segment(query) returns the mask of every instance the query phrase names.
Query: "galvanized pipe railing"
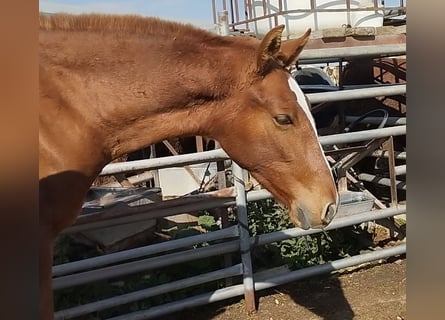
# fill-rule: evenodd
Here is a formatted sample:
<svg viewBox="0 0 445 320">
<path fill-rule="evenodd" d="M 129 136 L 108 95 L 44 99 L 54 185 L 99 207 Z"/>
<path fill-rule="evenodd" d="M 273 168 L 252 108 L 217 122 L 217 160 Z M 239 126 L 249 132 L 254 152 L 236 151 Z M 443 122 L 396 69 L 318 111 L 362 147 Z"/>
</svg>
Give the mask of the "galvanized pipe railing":
<svg viewBox="0 0 445 320">
<path fill-rule="evenodd" d="M 291 272 L 277 275 L 263 281 L 255 282 L 255 290 L 262 290 L 273 287 L 293 281 L 295 281 L 310 277 L 335 271 L 354 266 L 395 256 L 406 254 L 406 244 L 401 244 L 396 246 L 378 250 L 372 252 L 337 260 L 323 264 L 298 270 Z"/>
<path fill-rule="evenodd" d="M 312 93 L 306 94 L 307 97 L 312 104 L 324 102 L 331 102 L 349 100 L 364 99 L 377 97 L 382 96 L 393 96 L 406 94 L 406 84 L 395 84 L 393 85 L 383 85 L 376 87 L 360 88 L 354 89 L 350 89 L 335 91 L 328 92 Z"/>
<path fill-rule="evenodd" d="M 319 137 L 319 140 L 322 145 L 326 145 L 341 144 L 355 142 L 364 141 L 370 139 L 376 138 L 380 138 L 392 136 L 406 135 L 406 126 L 396 126 L 392 127 L 377 129 L 373 129 L 369 130 L 352 132 Z"/>
<path fill-rule="evenodd" d="M 321 60 L 334 59 L 338 61 L 341 59 L 352 59 L 370 57 L 393 56 L 400 56 L 406 54 L 406 44 L 393 44 L 389 45 L 362 46 L 352 47 L 341 47 L 337 48 L 315 49 L 307 49 L 303 50 L 301 54 L 298 62 L 304 64 L 306 60 Z"/>
<path fill-rule="evenodd" d="M 282 274 L 276 275 L 262 281 L 255 282 L 255 291 L 263 290 L 293 281 L 295 281 L 327 273 L 357 265 L 385 259 L 394 256 L 402 255 L 406 253 L 406 244 L 402 244 L 397 246 L 383 249 L 369 253 L 362 254 L 337 260 L 323 264 L 310 267 Z M 152 319 L 167 314 L 198 306 L 223 300 L 242 295 L 244 294 L 244 285 L 236 285 L 234 286 L 225 288 L 195 296 L 178 301 L 173 302 L 158 306 L 153 307 L 147 310 L 143 310 L 107 319 L 108 320 L 135 320 Z"/>
<path fill-rule="evenodd" d="M 395 174 L 396 176 L 401 175 L 405 175 L 406 173 L 406 163 L 405 165 L 401 165 L 397 166 L 394 167 L 395 171 Z"/>
<path fill-rule="evenodd" d="M 242 274 L 243 270 L 242 264 L 236 264 L 236 265 L 226 268 L 175 281 L 121 295 L 114 297 L 62 310 L 55 313 L 55 320 L 69 319 L 96 312 L 106 309 L 152 297 L 187 287 L 199 285 L 208 282 L 223 279 L 229 277 L 237 276 Z"/>
<path fill-rule="evenodd" d="M 209 161 L 215 162 L 229 159 L 229 157 L 223 149 L 215 149 L 217 150 L 205 151 L 199 153 L 171 156 L 141 160 L 128 161 L 126 162 L 111 163 L 105 166 L 99 175 L 108 175 L 133 171 L 136 171 L 150 168 L 151 170 L 172 167 L 177 167 Z"/>
<path fill-rule="evenodd" d="M 388 158 L 389 156 L 389 152 L 386 150 L 375 150 L 371 155 L 371 156 L 376 157 L 381 157 Z M 400 160 L 406 160 L 406 152 L 395 151 L 394 154 L 395 159 Z"/>
<path fill-rule="evenodd" d="M 359 173 L 358 178 L 362 181 L 373 183 L 385 186 L 391 187 L 391 178 L 381 177 L 380 176 L 366 173 Z M 399 180 L 395 180 L 396 188 L 400 190 L 406 190 L 406 182 L 404 181 Z"/>
<path fill-rule="evenodd" d="M 249 314 L 255 310 L 255 297 L 253 277 L 253 271 L 251 257 L 251 251 L 247 211 L 247 200 L 243 176 L 243 170 L 235 161 L 232 166 L 232 171 L 237 195 L 236 200 L 237 215 L 240 238 L 240 251 L 242 263 L 244 268 L 243 271 L 243 277 L 244 293 L 246 305 L 246 310 Z"/>
<path fill-rule="evenodd" d="M 94 270 L 82 272 L 65 276 L 58 277 L 53 280 L 53 289 L 56 290 L 102 280 L 109 279 L 116 277 L 159 268 L 170 265 L 193 260 L 200 258 L 204 258 L 212 256 L 225 254 L 239 250 L 240 243 L 239 240 L 234 240 L 221 244 L 217 244 L 201 248 L 182 251 L 156 257 L 138 260 Z"/>
<path fill-rule="evenodd" d="M 53 266 L 52 271 L 53 277 L 58 277 L 69 274 L 76 273 L 87 270 L 117 263 L 127 260 L 135 259 L 152 255 L 159 253 L 168 251 L 206 242 L 231 238 L 240 236 L 236 225 L 227 228 L 208 233 L 188 237 L 150 245 L 127 250 L 108 254 L 101 256 L 91 258 L 63 264 Z"/>
<path fill-rule="evenodd" d="M 65 229 L 61 234 L 66 234 L 88 230 L 120 225 L 168 216 L 176 214 L 210 209 L 220 207 L 227 207 L 235 204 L 234 198 L 216 198 L 212 199 L 208 199 L 190 203 L 185 203 L 180 206 L 176 206 L 170 207 L 166 206 L 160 209 L 149 209 L 154 208 L 150 205 L 143 205 L 135 207 L 138 210 L 130 210 L 126 209 L 126 214 L 116 218 L 112 218 L 105 220 L 101 220 L 83 224 L 76 224 Z M 163 203 L 171 201 L 166 199 Z"/>
<path fill-rule="evenodd" d="M 405 125 L 407 124 L 406 117 L 388 117 L 385 125 L 388 126 L 401 125 Z M 373 124 L 377 125 L 381 123 L 383 118 L 379 117 L 367 117 L 363 119 L 362 118 L 361 123 L 369 124 Z M 360 118 L 361 117 L 355 116 L 345 116 L 345 121 L 348 123 L 354 122 L 356 120 Z"/>
<path fill-rule="evenodd" d="M 274 276 L 266 280 L 254 282 L 255 290 L 261 290 L 281 284 L 315 275 L 329 272 L 350 266 L 383 258 L 405 253 L 406 249 L 405 244 L 394 248 L 384 249 L 361 255 L 335 261 L 329 263 Z M 97 311 L 142 299 L 151 296 L 156 292 L 166 292 L 185 287 L 181 281 L 186 281 L 191 285 L 206 282 L 212 280 L 213 272 L 202 276 L 177 281 L 169 286 L 163 285 L 130 293 L 115 297 L 56 312 L 56 319 L 67 319 L 88 313 Z M 164 314 L 173 312 L 177 306 L 185 306 L 190 307 L 211 302 L 208 298 L 212 299 L 216 297 L 220 300 L 244 294 L 245 285 L 237 285 L 172 303 L 156 307 L 128 315 L 116 317 L 112 319 L 147 319 Z M 380 209 L 335 219 L 325 230 L 332 230 L 372 220 L 379 220 L 406 212 L 406 205 L 401 205 L 395 208 Z M 322 232 L 320 229 L 313 229 L 305 230 L 298 228 L 284 230 L 249 238 L 250 247 L 257 246 L 301 236 Z M 227 268 L 220 272 L 239 274 L 236 265 L 235 269 Z M 232 242 L 219 245 L 224 250 L 223 246 L 234 250 Z M 191 260 L 198 257 L 187 255 Z"/>
</svg>

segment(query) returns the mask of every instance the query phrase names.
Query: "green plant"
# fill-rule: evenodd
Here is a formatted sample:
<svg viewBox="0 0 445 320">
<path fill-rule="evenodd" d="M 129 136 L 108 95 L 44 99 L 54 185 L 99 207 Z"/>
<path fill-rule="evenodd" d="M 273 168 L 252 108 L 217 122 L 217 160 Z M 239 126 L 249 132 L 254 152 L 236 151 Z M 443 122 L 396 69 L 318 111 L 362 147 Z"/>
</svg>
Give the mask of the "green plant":
<svg viewBox="0 0 445 320">
<path fill-rule="evenodd" d="M 214 217 L 208 214 L 205 214 L 198 217 L 198 225 L 199 225 L 203 228 L 208 231 L 213 231 L 217 229 L 218 228 Z"/>
<path fill-rule="evenodd" d="M 323 263 L 333 260 L 360 253 L 360 251 L 368 249 L 372 245 L 371 236 L 373 235 L 355 226 L 309 235 L 288 239 L 278 242 L 265 245 L 261 247 L 257 247 L 253 249 L 254 264 L 257 269 L 272 267 L 286 263 L 292 268 L 296 269 Z M 279 205 L 272 199 L 265 200 L 254 202 L 248 204 L 249 231 L 251 236 L 278 231 L 294 227 L 285 209 Z"/>
</svg>

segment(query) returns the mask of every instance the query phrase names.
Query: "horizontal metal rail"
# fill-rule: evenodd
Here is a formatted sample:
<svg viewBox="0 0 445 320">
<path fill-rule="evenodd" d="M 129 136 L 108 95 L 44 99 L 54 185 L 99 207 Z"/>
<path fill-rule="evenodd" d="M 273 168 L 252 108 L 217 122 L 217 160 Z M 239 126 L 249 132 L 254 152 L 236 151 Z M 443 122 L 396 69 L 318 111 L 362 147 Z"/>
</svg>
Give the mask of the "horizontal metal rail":
<svg viewBox="0 0 445 320">
<path fill-rule="evenodd" d="M 152 170 L 173 167 L 177 167 L 194 164 L 202 162 L 213 162 L 230 159 L 229 157 L 223 149 L 216 149 L 214 150 L 201 152 L 197 153 L 163 157 L 142 160 L 126 161 L 128 162 L 111 163 L 105 166 L 99 175 L 107 175 L 127 172 L 132 171 L 143 170 L 149 168 Z"/>
<path fill-rule="evenodd" d="M 397 246 L 383 249 L 350 257 L 337 260 L 323 264 L 281 274 L 274 276 L 259 282 L 254 283 L 256 291 L 262 290 L 270 288 L 293 281 L 299 280 L 323 274 L 332 272 L 357 265 L 376 261 L 394 256 L 402 255 L 406 253 L 406 244 L 402 244 Z M 236 285 L 234 286 L 225 288 L 195 296 L 185 299 L 153 307 L 147 310 L 143 310 L 107 319 L 109 320 L 137 320 L 150 319 L 174 312 L 180 311 L 186 308 L 196 307 L 202 305 L 228 299 L 234 297 L 239 296 L 244 294 L 244 285 Z"/>
<path fill-rule="evenodd" d="M 256 190 L 247 192 L 246 197 L 247 201 L 249 202 L 273 198 L 273 196 L 268 190 L 264 189 L 259 189 L 261 190 Z"/>
<path fill-rule="evenodd" d="M 202 284 L 208 282 L 235 276 L 241 275 L 243 272 L 242 264 L 237 264 L 227 268 L 214 271 L 160 285 L 141 290 L 94 302 L 55 312 L 55 320 L 69 319 L 95 312 L 148 298 L 177 290 Z"/>
<path fill-rule="evenodd" d="M 127 260 L 139 258 L 159 253 L 186 247 L 197 244 L 235 237 L 239 237 L 239 230 L 237 226 L 232 226 L 227 228 L 207 233 L 169 241 L 161 243 L 149 245 L 141 247 L 100 256 L 77 261 L 53 266 L 52 271 L 53 277 L 57 277 L 87 270 L 121 262 Z"/>
<path fill-rule="evenodd" d="M 230 159 L 226 152 L 222 149 L 215 149 L 217 150 L 206 151 L 198 153 L 173 156 L 164 157 L 155 159 L 150 159 L 113 163 L 106 165 L 100 174 L 103 175 L 107 175 L 142 170 L 153 170 L 172 166 L 172 162 L 176 166 L 180 166 L 194 164 L 204 162 L 217 161 Z M 394 135 L 402 135 L 406 134 L 406 126 L 399 126 L 394 128 L 387 128 L 367 130 L 319 137 L 320 143 L 324 145 L 339 143 L 344 143 L 362 141 L 368 139 L 383 137 Z M 406 86 L 402 89 L 406 91 Z M 335 93 L 327 93 L 331 95 Z M 317 94 L 310 94 L 313 95 L 319 95 Z"/>
<path fill-rule="evenodd" d="M 312 104 L 316 103 L 340 101 L 372 98 L 380 96 L 389 96 L 402 95 L 406 93 L 406 84 L 396 84 L 392 85 L 383 85 L 376 87 L 360 88 L 326 92 L 314 93 L 310 93 L 306 94 L 307 97 Z"/>
<path fill-rule="evenodd" d="M 371 155 L 371 156 L 376 157 L 381 157 L 388 158 L 389 156 L 389 152 L 385 150 L 375 150 Z M 394 153 L 395 159 L 400 160 L 406 160 L 406 152 L 395 151 Z"/>
<path fill-rule="evenodd" d="M 358 178 L 362 181 L 373 183 L 385 186 L 391 187 L 391 179 L 389 178 L 381 177 L 376 175 L 365 173 L 359 173 Z M 406 190 L 406 182 L 404 181 L 397 180 L 395 181 L 396 185 L 396 188 L 400 190 Z"/>
<path fill-rule="evenodd" d="M 62 234 L 67 234 L 89 230 L 109 227 L 118 225 L 122 225 L 171 215 L 176 214 L 206 210 L 218 207 L 227 207 L 236 205 L 234 196 L 233 198 L 210 199 L 174 207 L 152 210 L 150 205 L 144 205 L 139 207 L 146 207 L 136 212 L 131 212 L 118 218 L 104 220 L 71 226 L 63 231 Z M 248 192 L 247 197 L 248 201 L 254 201 L 273 197 L 267 190 L 263 189 Z M 171 201 L 170 199 L 163 202 Z"/>
<path fill-rule="evenodd" d="M 374 129 L 347 133 L 324 136 L 319 137 L 319 140 L 322 145 L 326 145 L 341 144 L 355 142 L 364 141 L 369 139 L 386 137 L 393 136 L 406 135 L 406 126 L 396 126 L 392 127 L 378 129 Z"/>
<path fill-rule="evenodd" d="M 321 49 L 307 49 L 303 50 L 300 56 L 299 60 L 303 63 L 307 60 L 313 60 L 336 59 L 337 61 L 342 58 L 345 59 L 351 59 L 367 57 L 392 56 L 398 56 L 406 54 L 406 44 L 391 44 L 389 45 L 379 45 L 367 46 L 347 47 L 331 48 Z"/>
<path fill-rule="evenodd" d="M 126 214 L 116 218 L 81 224 L 76 224 L 63 230 L 61 234 L 66 234 L 83 231 L 127 224 L 152 219 L 183 213 L 192 212 L 211 209 L 221 207 L 226 207 L 233 206 L 235 202 L 234 198 L 216 198 L 212 199 L 208 199 L 195 202 L 178 206 L 159 208 L 153 209 L 152 205 L 143 205 L 135 207 L 138 210 L 130 210 L 126 212 Z M 169 200 L 163 201 L 168 203 Z"/>
<path fill-rule="evenodd" d="M 323 264 L 275 276 L 263 281 L 255 283 L 255 290 L 263 290 L 293 281 L 295 281 L 325 273 L 341 270 L 345 268 L 371 262 L 382 259 L 405 254 L 406 252 L 406 244 L 401 244 L 396 246 L 383 249 L 379 249 L 372 252 L 337 260 Z"/>
<path fill-rule="evenodd" d="M 406 163 L 405 165 L 401 165 L 397 166 L 394 167 L 395 171 L 394 170 L 396 176 L 401 175 L 405 175 L 406 173 Z"/>
<path fill-rule="evenodd" d="M 406 117 L 388 117 L 387 120 L 386 125 L 388 126 L 401 125 L 405 125 L 407 124 L 406 119 Z M 378 125 L 378 124 L 382 123 L 382 117 L 366 117 L 360 121 L 361 123 L 370 124 L 374 124 Z M 355 116 L 345 116 L 345 121 L 348 123 L 354 122 L 354 121 L 359 119 L 361 117 Z"/>
<path fill-rule="evenodd" d="M 162 256 L 149 258 L 121 264 L 75 274 L 60 277 L 53 279 L 53 289 L 56 290 L 97 281 L 103 280 L 134 273 L 160 268 L 165 266 L 207 257 L 225 254 L 239 250 L 240 240 L 234 240 L 221 244 L 217 244 L 196 249 L 192 249 L 168 254 Z"/>
</svg>

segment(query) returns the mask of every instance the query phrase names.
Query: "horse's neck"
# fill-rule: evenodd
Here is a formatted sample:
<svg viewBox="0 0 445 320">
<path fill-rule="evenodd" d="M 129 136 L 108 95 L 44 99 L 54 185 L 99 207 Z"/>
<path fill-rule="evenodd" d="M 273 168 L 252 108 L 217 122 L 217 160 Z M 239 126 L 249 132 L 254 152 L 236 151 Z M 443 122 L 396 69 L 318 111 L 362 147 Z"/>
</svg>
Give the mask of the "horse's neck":
<svg viewBox="0 0 445 320">
<path fill-rule="evenodd" d="M 105 55 L 103 50 L 98 49 L 97 57 L 88 56 L 95 48 L 82 51 L 82 44 L 71 43 L 79 46 L 79 57 L 71 57 L 74 61 L 67 61 L 66 55 L 62 52 L 63 62 L 68 64 L 52 74 L 56 86 L 61 91 L 67 105 L 76 110 L 85 128 L 91 128 L 94 138 L 89 141 L 77 141 L 84 146 L 83 154 L 98 153 L 101 160 L 100 166 L 104 165 L 112 159 L 170 137 L 190 135 L 208 135 L 209 128 L 224 104 L 221 97 L 230 85 L 229 70 L 221 68 L 215 69 L 215 64 L 219 63 L 216 56 L 201 56 L 197 53 L 194 57 L 188 55 L 186 62 L 175 52 L 166 52 L 164 56 L 158 56 L 163 53 L 158 49 L 150 50 L 142 49 L 150 46 L 133 42 L 130 47 Z M 81 61 L 74 69 L 70 66 Z M 98 41 L 99 45 L 104 46 L 104 42 Z"/>
<path fill-rule="evenodd" d="M 217 71 L 211 66 L 218 62 L 208 63 L 209 56 L 201 56 L 197 54 L 191 65 L 190 56 L 187 61 L 182 60 L 181 55 L 175 54 L 176 60 L 171 57 L 163 58 L 169 62 L 162 66 L 158 65 L 163 57 L 158 56 L 159 52 L 150 53 L 152 59 L 147 58 L 141 65 L 135 67 L 131 75 L 122 77 L 116 84 L 121 88 L 130 88 L 129 92 L 120 92 L 126 96 L 119 99 L 120 103 L 111 108 L 106 107 L 105 115 L 110 110 L 111 123 L 108 143 L 113 158 L 168 138 L 191 135 L 208 135 L 208 129 L 224 105 L 223 98 L 229 87 L 230 70 Z M 228 79 L 225 83 L 222 79 Z M 144 65 L 145 61 L 149 66 Z M 153 61 L 157 66 L 152 65 Z M 126 73 L 125 69 L 120 70 Z M 204 64 L 203 59 L 207 60 Z"/>
</svg>

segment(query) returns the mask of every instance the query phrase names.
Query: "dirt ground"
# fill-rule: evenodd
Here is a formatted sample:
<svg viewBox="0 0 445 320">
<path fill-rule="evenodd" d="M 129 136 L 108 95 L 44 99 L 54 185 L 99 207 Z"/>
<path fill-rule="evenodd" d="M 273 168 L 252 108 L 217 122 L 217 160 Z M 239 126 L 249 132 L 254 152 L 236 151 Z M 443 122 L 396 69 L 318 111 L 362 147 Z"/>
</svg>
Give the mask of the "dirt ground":
<svg viewBox="0 0 445 320">
<path fill-rule="evenodd" d="M 203 320 L 303 320 L 347 320 L 351 319 L 370 320 L 406 320 L 406 259 L 392 262 L 342 273 L 342 274 L 313 278 L 284 285 L 256 293 L 259 301 L 257 314 L 246 315 L 242 298 L 223 301 L 163 317 L 164 320 L 178 320 L 182 319 Z"/>
</svg>

